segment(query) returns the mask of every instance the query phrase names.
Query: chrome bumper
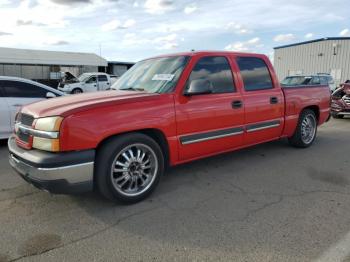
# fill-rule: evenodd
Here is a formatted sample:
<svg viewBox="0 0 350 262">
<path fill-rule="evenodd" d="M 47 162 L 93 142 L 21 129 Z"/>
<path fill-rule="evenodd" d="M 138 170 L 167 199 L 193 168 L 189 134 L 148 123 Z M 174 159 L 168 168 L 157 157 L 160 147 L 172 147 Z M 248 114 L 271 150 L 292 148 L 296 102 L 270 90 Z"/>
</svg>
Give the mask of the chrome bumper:
<svg viewBox="0 0 350 262">
<path fill-rule="evenodd" d="M 41 166 L 34 162 L 30 162 L 24 158 L 32 152 L 28 151 L 25 154 L 20 154 L 12 151 L 14 146 L 13 143 L 10 147 L 10 140 L 9 143 L 9 162 L 13 169 L 25 180 L 38 188 L 57 194 L 71 194 L 91 191 L 93 188 L 94 161 L 90 161 L 82 163 L 72 164 L 64 164 L 60 166 L 49 167 Z"/>
</svg>

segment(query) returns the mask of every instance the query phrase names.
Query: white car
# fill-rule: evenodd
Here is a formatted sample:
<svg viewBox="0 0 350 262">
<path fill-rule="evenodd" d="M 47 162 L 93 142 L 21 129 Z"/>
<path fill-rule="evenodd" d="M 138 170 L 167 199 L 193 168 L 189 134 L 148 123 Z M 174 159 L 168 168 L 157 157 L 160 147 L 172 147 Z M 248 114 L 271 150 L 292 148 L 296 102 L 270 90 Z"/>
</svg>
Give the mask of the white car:
<svg viewBox="0 0 350 262">
<path fill-rule="evenodd" d="M 112 80 L 111 76 L 105 73 L 83 73 L 83 74 L 78 77 L 77 77 L 76 81 L 72 81 L 65 83 L 60 83 L 58 87 L 58 90 L 62 91 L 62 92 L 70 94 L 74 94 L 97 91 L 108 90 L 114 82 L 115 77 Z"/>
<path fill-rule="evenodd" d="M 9 137 L 12 132 L 14 128 L 15 115 L 20 108 L 24 105 L 45 99 L 64 95 L 63 93 L 55 89 L 39 83 L 26 79 L 15 77 L 0 76 L 0 139 L 5 139 Z"/>
</svg>

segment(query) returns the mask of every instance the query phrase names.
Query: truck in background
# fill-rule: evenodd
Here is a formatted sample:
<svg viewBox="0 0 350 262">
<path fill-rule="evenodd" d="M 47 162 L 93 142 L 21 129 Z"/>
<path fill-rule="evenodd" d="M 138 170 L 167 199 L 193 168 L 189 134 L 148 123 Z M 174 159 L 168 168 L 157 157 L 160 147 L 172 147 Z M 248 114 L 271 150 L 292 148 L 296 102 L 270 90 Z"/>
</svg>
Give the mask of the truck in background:
<svg viewBox="0 0 350 262">
<path fill-rule="evenodd" d="M 92 73 L 84 73 L 79 76 L 75 78 L 69 76 L 69 78 L 64 81 L 60 82 L 58 86 L 58 90 L 65 93 L 72 94 L 76 94 L 90 92 L 100 91 L 107 90 L 117 81 L 118 77 L 114 75 L 110 75 L 105 73 L 94 72 Z"/>
</svg>

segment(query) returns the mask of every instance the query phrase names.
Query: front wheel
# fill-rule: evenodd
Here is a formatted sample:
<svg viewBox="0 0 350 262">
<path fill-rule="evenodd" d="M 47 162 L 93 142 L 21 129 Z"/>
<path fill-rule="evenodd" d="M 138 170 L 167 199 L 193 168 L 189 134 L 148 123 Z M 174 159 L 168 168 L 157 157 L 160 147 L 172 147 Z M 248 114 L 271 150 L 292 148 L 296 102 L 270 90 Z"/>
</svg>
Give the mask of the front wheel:
<svg viewBox="0 0 350 262">
<path fill-rule="evenodd" d="M 315 114 L 313 110 L 307 109 L 306 109 L 301 112 L 297 126 L 295 131 L 292 137 L 289 138 L 289 143 L 295 147 L 304 148 L 311 146 L 314 141 L 316 137 L 317 129 L 317 119 Z"/>
<path fill-rule="evenodd" d="M 101 147 L 97 153 L 95 179 L 96 177 L 97 186 L 101 194 L 110 200 L 130 203 L 134 203 L 142 200 L 152 193 L 164 172 L 164 160 L 163 153 L 159 145 L 151 138 L 143 134 L 137 133 L 123 135 L 107 140 L 105 144 Z"/>
<path fill-rule="evenodd" d="M 74 94 L 78 94 L 83 93 L 82 89 L 78 88 L 74 88 L 76 89 L 73 89 L 71 93 Z"/>
</svg>

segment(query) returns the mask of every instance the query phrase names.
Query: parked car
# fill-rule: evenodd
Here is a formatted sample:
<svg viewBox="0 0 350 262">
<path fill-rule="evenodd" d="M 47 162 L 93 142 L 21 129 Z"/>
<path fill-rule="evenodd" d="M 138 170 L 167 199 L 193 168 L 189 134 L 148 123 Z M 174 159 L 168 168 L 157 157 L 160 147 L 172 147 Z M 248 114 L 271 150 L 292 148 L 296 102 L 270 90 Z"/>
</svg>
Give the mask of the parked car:
<svg viewBox="0 0 350 262">
<path fill-rule="evenodd" d="M 348 80 L 343 84 L 338 89 L 333 92 L 332 97 L 331 109 L 331 113 L 334 118 L 344 118 L 344 116 L 350 116 L 350 81 Z"/>
<path fill-rule="evenodd" d="M 313 85 L 328 85 L 330 90 L 334 91 L 336 87 L 333 78 L 330 74 L 326 74 L 320 73 L 316 75 L 303 76 L 299 75 L 293 76 L 287 76 L 281 83 L 282 86 L 294 86 Z"/>
<path fill-rule="evenodd" d="M 23 107 L 17 118 L 16 133 L 9 141 L 10 164 L 27 182 L 54 193 L 76 193 L 96 189 L 109 199 L 130 202 L 140 201 L 149 195 L 156 187 L 167 166 L 171 166 L 214 155 L 282 138 L 288 138 L 291 145 L 303 148 L 308 147 L 314 142 L 318 126 L 326 121 L 330 112 L 330 95 L 328 86 L 294 87 L 281 88 L 269 59 L 265 55 L 227 52 L 191 52 L 179 54 L 162 56 L 141 61 L 122 76 L 115 85 L 117 90 L 66 97 L 48 102 L 44 101 Z"/>
<path fill-rule="evenodd" d="M 63 82 L 59 83 L 58 90 L 59 90 L 65 93 L 72 94 L 76 94 L 88 92 L 100 91 L 110 89 L 111 85 L 115 82 L 115 77 L 111 78 L 111 76 L 105 73 L 83 73 L 83 74 L 76 78 L 76 80 L 71 80 L 68 82 Z"/>
<path fill-rule="evenodd" d="M 0 76 L 0 139 L 4 139 L 8 138 L 13 131 L 14 127 L 15 115 L 20 108 L 24 105 L 41 100 L 58 96 L 62 96 L 64 94 L 57 90 L 39 83 L 26 79 L 15 77 Z"/>
</svg>

